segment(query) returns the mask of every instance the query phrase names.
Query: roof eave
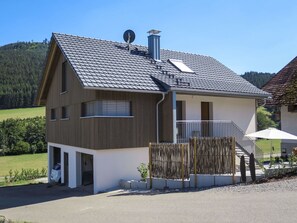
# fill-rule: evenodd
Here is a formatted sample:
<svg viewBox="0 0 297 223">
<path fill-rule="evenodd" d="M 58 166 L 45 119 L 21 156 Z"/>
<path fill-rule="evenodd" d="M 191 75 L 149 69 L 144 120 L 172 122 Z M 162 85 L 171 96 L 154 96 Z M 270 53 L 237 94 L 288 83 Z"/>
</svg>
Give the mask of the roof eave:
<svg viewBox="0 0 297 223">
<path fill-rule="evenodd" d="M 169 90 L 174 91 L 177 93 L 193 94 L 202 95 L 216 96 L 227 97 L 234 97 L 247 98 L 260 99 L 267 98 L 271 97 L 271 94 L 255 94 L 240 92 L 236 92 L 218 91 L 209 90 L 193 89 L 188 89 L 174 88 L 174 87 Z"/>
<path fill-rule="evenodd" d="M 48 52 L 46 58 L 46 63 L 43 70 L 42 75 L 42 77 L 38 86 L 37 94 L 34 103 L 34 105 L 41 106 L 39 105 L 44 105 L 45 101 L 42 97 L 44 93 L 45 88 L 47 81 L 50 69 L 52 65 L 57 46 L 56 42 L 55 42 L 52 37 L 50 44 Z"/>
</svg>

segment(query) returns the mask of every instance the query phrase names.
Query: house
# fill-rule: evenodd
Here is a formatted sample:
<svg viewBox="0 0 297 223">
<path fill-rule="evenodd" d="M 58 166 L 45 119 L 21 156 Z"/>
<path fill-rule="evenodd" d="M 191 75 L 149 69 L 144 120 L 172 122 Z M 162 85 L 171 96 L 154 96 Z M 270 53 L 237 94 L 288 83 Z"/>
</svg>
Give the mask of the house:
<svg viewBox="0 0 297 223">
<path fill-rule="evenodd" d="M 148 35 L 148 46 L 143 46 L 54 33 L 51 39 L 46 64 L 36 99 L 36 105 L 46 105 L 46 137 L 48 144 L 48 164 L 49 170 L 57 163 L 61 163 L 62 176 L 60 180 L 72 188 L 82 185 L 93 184 L 94 193 L 112 188 L 118 185 L 119 179 L 136 179 L 140 178 L 137 168 L 141 162 L 148 163 L 148 148 L 149 142 L 180 142 L 194 135 L 204 136 L 208 135 L 237 134 L 241 135 L 256 131 L 256 99 L 268 97 L 268 93 L 258 89 L 212 57 L 160 49 L 160 35 L 154 30 Z M 244 150 L 253 149 L 249 144 Z"/>
<path fill-rule="evenodd" d="M 297 135 L 297 81 L 297 57 L 296 57 L 291 61 L 283 68 L 267 83 L 262 87 L 263 90 L 268 92 L 272 94 L 272 100 L 267 101 L 267 105 L 276 107 L 281 123 L 281 130 L 288 132 L 294 135 Z M 282 156 L 290 155 L 292 152 L 292 148 L 297 147 L 297 142 L 290 140 L 282 140 L 281 145 L 282 152 Z"/>
</svg>

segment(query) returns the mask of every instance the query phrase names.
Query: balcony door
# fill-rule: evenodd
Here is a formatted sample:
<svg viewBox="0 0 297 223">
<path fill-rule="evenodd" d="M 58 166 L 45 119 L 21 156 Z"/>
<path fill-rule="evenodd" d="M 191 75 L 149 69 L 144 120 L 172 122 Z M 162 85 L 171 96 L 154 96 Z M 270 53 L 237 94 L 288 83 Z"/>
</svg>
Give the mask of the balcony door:
<svg viewBox="0 0 297 223">
<path fill-rule="evenodd" d="M 209 122 L 208 121 L 213 119 L 212 102 L 201 102 L 201 136 L 203 137 L 207 137 L 211 136 L 212 128 L 212 124 Z"/>
<path fill-rule="evenodd" d="M 185 101 L 176 101 L 176 120 L 179 121 L 184 120 L 185 118 Z M 185 123 L 177 123 L 177 132 L 178 130 L 177 136 L 178 138 L 182 138 L 184 136 L 185 132 Z"/>
</svg>

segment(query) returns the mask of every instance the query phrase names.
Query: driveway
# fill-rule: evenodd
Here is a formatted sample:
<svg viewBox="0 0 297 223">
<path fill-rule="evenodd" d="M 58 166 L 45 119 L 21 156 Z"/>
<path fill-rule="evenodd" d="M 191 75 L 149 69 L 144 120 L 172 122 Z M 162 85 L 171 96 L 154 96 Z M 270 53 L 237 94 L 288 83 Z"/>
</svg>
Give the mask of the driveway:
<svg viewBox="0 0 297 223">
<path fill-rule="evenodd" d="M 15 220 L 24 220 L 34 222 L 143 222 L 236 222 L 295 222 L 297 218 L 297 178 L 275 182 L 256 185 L 223 187 L 199 191 L 177 192 L 140 192 L 118 191 L 94 195 L 90 195 L 86 192 L 79 190 L 73 190 L 63 187 L 55 186 L 47 189 L 46 185 L 37 185 L 13 188 L 0 188 L 0 215 L 5 215 L 7 218 Z"/>
</svg>

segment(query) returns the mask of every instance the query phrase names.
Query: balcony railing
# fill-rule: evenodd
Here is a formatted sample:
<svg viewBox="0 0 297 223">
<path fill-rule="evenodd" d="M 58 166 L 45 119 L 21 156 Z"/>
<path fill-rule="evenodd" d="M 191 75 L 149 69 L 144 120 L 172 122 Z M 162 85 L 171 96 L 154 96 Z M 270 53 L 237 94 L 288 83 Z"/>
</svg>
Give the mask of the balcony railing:
<svg viewBox="0 0 297 223">
<path fill-rule="evenodd" d="M 195 120 L 183 120 L 181 121 L 177 121 L 177 143 L 187 143 L 190 137 L 235 137 L 236 142 L 236 146 L 240 148 L 242 151 L 248 155 L 251 153 L 254 153 L 256 159 L 263 159 L 263 152 L 255 143 L 251 138 L 245 136 L 245 134 L 233 121 L 225 120 L 213 120 L 209 121 Z"/>
</svg>

